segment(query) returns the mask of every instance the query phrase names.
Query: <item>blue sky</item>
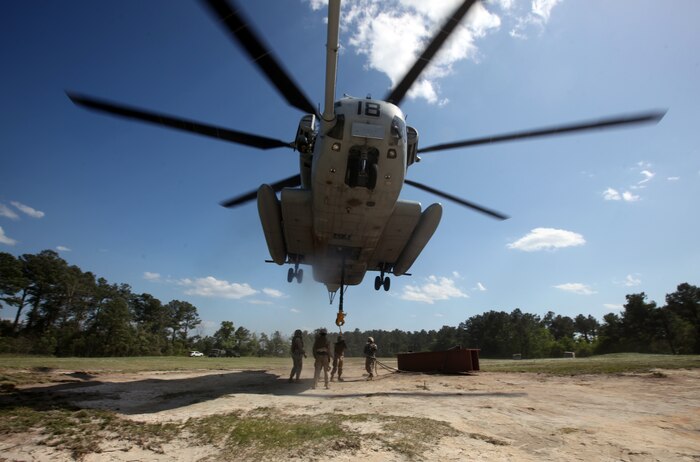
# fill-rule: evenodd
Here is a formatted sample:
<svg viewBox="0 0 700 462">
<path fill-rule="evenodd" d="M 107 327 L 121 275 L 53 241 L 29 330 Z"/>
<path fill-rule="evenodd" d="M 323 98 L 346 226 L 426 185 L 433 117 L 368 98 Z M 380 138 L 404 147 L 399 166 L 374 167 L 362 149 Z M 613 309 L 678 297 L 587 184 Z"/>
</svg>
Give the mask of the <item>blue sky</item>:
<svg viewBox="0 0 700 462">
<path fill-rule="evenodd" d="M 420 135 L 420 146 L 652 109 L 669 109 L 665 118 L 657 125 L 424 154 L 422 162 L 411 167 L 407 177 L 509 214 L 512 218 L 501 223 L 446 202 L 441 226 L 406 277 L 393 278 L 391 292 L 374 292 L 372 275 L 346 292 L 347 328 L 420 330 L 456 324 L 490 309 L 597 316 L 620 309 L 626 294 L 644 291 L 658 303 L 681 282 L 699 284 L 698 203 L 700 192 L 700 60 L 699 3 L 695 1 L 499 0 L 478 8 L 401 108 Z M 73 106 L 63 91 L 70 90 L 235 129 L 292 140 L 301 114 L 288 106 L 196 1 L 14 2 L 4 6 L 0 21 L 0 59 L 3 64 L 0 121 L 0 250 L 18 255 L 54 248 L 70 263 L 163 300 L 182 299 L 197 305 L 205 333 L 212 333 L 223 319 L 262 333 L 333 325 L 337 305 L 330 306 L 324 286 L 307 277 L 301 285 L 286 283 L 286 268 L 263 262 L 269 257 L 254 203 L 231 211 L 218 206 L 219 201 L 296 173 L 298 156 L 290 150 L 263 151 L 98 114 Z M 337 94 L 384 96 L 453 2 L 385 1 L 344 1 Z M 244 3 L 243 9 L 311 100 L 322 104 L 326 9 L 320 0 L 262 0 Z M 428 205 L 439 199 L 407 186 L 401 197 Z M 2 317 L 15 316 L 3 307 Z"/>
</svg>

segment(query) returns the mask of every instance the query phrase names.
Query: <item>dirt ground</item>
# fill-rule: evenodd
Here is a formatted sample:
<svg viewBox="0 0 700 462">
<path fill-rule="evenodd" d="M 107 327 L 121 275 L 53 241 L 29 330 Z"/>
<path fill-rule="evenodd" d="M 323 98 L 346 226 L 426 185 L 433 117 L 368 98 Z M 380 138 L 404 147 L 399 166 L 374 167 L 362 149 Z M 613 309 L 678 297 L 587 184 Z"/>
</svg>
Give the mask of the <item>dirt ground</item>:
<svg viewBox="0 0 700 462">
<path fill-rule="evenodd" d="M 82 407 L 110 409 L 129 419 L 142 422 L 167 422 L 239 410 L 248 411 L 264 407 L 286 415 L 331 413 L 418 416 L 447 422 L 458 431 L 458 436 L 448 436 L 419 456 L 420 460 L 460 461 L 464 460 L 485 461 L 700 461 L 700 370 L 660 370 L 653 373 L 613 375 L 553 376 L 540 374 L 479 372 L 471 375 L 431 375 L 382 372 L 375 381 L 366 381 L 360 363 L 351 361 L 346 368 L 345 383 L 333 382 L 329 388 L 311 389 L 311 370 L 306 363 L 301 383 L 287 384 L 288 370 L 172 372 L 85 375 L 56 372 L 57 379 L 65 382 L 27 386 L 61 393 Z M 132 445 L 104 447 L 101 453 L 87 455 L 87 461 L 168 460 L 217 460 L 218 449 L 210 446 L 190 446 L 186 442 L 172 441 L 164 447 L 164 454 L 155 453 Z M 0 460 L 70 460 L 70 455 L 32 442 L 32 435 L 1 435 L 0 440 Z M 358 459 L 366 461 L 404 460 L 405 456 L 371 444 L 363 444 L 360 448 L 314 456 L 314 460 L 350 461 Z"/>
</svg>

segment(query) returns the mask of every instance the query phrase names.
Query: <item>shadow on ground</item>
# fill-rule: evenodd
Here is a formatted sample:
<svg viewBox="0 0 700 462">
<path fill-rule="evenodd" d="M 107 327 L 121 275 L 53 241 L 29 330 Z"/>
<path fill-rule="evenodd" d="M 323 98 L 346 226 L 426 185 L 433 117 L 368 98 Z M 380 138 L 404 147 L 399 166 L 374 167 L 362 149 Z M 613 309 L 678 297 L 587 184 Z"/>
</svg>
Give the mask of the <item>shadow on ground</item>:
<svg viewBox="0 0 700 462">
<path fill-rule="evenodd" d="M 391 390 L 391 385 L 387 382 L 387 391 L 339 393 L 331 391 L 305 393 L 312 388 L 312 379 L 304 379 L 297 383 L 291 383 L 275 374 L 261 370 L 209 373 L 197 376 L 141 379 L 129 381 L 100 381 L 97 376 L 79 373 L 66 374 L 67 383 L 25 387 L 0 394 L 0 411 L 26 405 L 41 411 L 59 406 L 70 409 L 91 408 L 112 410 L 124 414 L 145 414 L 180 408 L 230 395 L 235 399 L 241 394 L 254 394 L 280 396 L 304 395 L 301 397 L 330 399 L 360 397 L 417 397 L 433 398 L 461 396 L 465 398 L 491 396 L 497 398 L 512 398 L 522 396 L 526 393 L 511 393 L 495 392 L 491 393 L 458 391 L 452 392 L 406 391 Z"/>
</svg>

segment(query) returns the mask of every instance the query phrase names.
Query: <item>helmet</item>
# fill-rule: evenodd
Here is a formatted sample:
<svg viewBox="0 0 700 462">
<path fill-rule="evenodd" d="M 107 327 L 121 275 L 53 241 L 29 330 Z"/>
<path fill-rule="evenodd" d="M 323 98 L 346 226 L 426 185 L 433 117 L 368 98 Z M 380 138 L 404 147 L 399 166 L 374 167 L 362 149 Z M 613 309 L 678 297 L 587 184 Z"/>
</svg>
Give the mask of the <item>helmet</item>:
<svg viewBox="0 0 700 462">
<path fill-rule="evenodd" d="M 374 343 L 374 341 L 373 337 L 368 337 L 368 342 L 370 343 Z"/>
</svg>

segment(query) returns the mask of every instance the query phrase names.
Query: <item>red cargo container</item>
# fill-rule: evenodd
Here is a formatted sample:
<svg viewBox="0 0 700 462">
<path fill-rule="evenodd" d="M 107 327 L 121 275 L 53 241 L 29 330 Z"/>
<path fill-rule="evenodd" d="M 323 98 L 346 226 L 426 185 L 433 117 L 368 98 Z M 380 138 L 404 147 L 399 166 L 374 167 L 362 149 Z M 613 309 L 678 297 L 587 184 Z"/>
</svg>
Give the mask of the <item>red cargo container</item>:
<svg viewBox="0 0 700 462">
<path fill-rule="evenodd" d="M 429 352 L 419 352 L 401 353 L 397 354 L 398 364 L 399 371 L 424 372 L 455 373 L 477 371 L 479 370 L 479 349 L 467 349 L 460 347 L 455 347 L 448 350 Z"/>
</svg>

